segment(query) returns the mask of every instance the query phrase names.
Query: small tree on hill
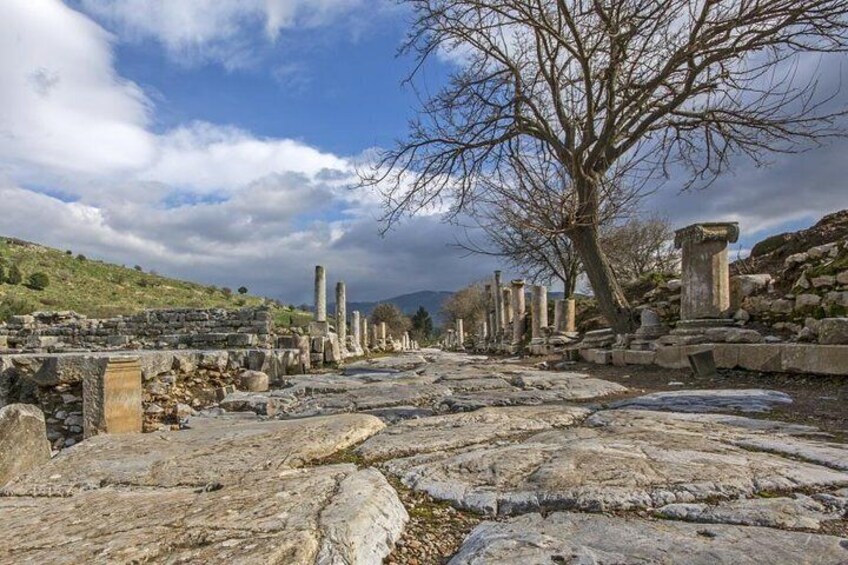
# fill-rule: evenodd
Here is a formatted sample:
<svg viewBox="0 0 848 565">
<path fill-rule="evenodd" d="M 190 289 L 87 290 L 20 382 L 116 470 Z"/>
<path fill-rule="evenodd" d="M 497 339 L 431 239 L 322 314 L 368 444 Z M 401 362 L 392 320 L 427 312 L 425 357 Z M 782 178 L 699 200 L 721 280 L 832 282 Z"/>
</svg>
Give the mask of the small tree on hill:
<svg viewBox="0 0 848 565">
<path fill-rule="evenodd" d="M 480 283 L 475 283 L 464 288 L 458 291 L 445 300 L 442 306 L 442 310 L 448 323 L 452 324 L 458 319 L 463 319 L 466 332 L 476 328 L 485 319 L 486 313 L 486 296 L 484 285 Z"/>
<path fill-rule="evenodd" d="M 248 288 L 244 286 L 242 286 L 238 288 L 238 292 L 240 295 L 244 295 L 248 293 Z"/>
<path fill-rule="evenodd" d="M 6 270 L 4 265 L 0 263 L 0 284 L 2 284 L 6 282 Z"/>
<path fill-rule="evenodd" d="M 42 272 L 37 272 L 32 274 L 28 277 L 27 286 L 34 290 L 43 290 L 47 288 L 49 284 L 49 278 L 47 274 Z"/>
<path fill-rule="evenodd" d="M 18 266 L 13 264 L 6 277 L 6 283 L 13 285 L 17 285 L 21 284 L 23 280 L 23 276 Z"/>
</svg>

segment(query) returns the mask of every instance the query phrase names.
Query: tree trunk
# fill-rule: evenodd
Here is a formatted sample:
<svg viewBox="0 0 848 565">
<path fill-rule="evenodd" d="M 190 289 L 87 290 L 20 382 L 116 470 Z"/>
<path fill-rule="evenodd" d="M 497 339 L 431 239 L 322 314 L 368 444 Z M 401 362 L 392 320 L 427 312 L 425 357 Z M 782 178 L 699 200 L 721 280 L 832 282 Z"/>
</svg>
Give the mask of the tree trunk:
<svg viewBox="0 0 848 565">
<path fill-rule="evenodd" d="M 571 234 L 571 239 L 582 261 L 583 266 L 591 285 L 600 310 L 612 327 L 616 334 L 629 333 L 633 332 L 633 324 L 631 308 L 618 282 L 613 274 L 609 263 L 600 245 L 597 228 L 592 225 L 575 227 Z"/>
</svg>

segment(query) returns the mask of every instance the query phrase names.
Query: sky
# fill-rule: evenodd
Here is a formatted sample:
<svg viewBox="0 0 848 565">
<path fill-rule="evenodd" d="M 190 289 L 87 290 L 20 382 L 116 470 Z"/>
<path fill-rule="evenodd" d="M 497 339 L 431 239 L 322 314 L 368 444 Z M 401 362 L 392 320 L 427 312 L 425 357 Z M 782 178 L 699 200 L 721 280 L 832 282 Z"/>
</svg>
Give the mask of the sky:
<svg viewBox="0 0 848 565">
<path fill-rule="evenodd" d="M 414 90 L 401 84 L 415 62 L 398 54 L 410 14 L 390 0 L 2 0 L 0 14 L 0 233 L 122 264 L 139 265 L 163 274 L 233 288 L 245 285 L 253 292 L 297 304 L 311 300 L 313 266 L 324 264 L 330 282 L 345 280 L 350 301 L 369 301 L 421 290 L 454 290 L 490 274 L 499 265 L 492 257 L 472 257 L 451 245 L 463 235 L 434 214 L 406 220 L 384 236 L 380 236 L 380 201 L 373 192 L 350 189 L 356 161 L 403 136 L 419 102 Z M 743 251 L 768 234 L 809 226 L 825 213 L 848 207 L 846 141 L 842 140 L 801 155 L 778 155 L 767 168 L 743 163 L 708 190 L 680 194 L 673 178 L 645 204 L 681 227 L 697 221 L 738 220 L 743 236 L 737 248 Z M 435 60 L 425 68 L 418 86 L 436 90 L 452 70 L 452 61 Z M 827 71 L 837 77 L 842 69 L 837 65 Z"/>
</svg>

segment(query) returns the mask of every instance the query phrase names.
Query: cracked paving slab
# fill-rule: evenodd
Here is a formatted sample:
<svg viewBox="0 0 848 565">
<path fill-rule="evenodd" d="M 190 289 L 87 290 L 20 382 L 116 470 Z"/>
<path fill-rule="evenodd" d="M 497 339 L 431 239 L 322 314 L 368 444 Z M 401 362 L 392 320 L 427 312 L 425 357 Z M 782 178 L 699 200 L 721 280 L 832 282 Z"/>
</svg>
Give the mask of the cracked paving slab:
<svg viewBox="0 0 848 565">
<path fill-rule="evenodd" d="M 716 563 L 739 564 L 839 564 L 848 559 L 848 541 L 834 536 L 812 534 L 749 526 L 723 525 L 703 525 L 637 518 L 558 512 L 544 517 L 539 514 L 529 514 L 501 522 L 484 522 L 472 531 L 458 552 L 449 563 L 455 565 L 567 564 L 622 565 L 650 564 L 711 565 Z"/>
<path fill-rule="evenodd" d="M 655 412 L 640 410 L 612 410 L 595 413 L 580 427 L 544 431 L 519 441 L 457 449 L 453 451 L 421 454 L 387 461 L 382 466 L 407 485 L 465 509 L 487 514 L 509 515 L 538 511 L 577 510 L 597 512 L 656 508 L 667 504 L 750 497 L 763 492 L 790 492 L 808 488 L 832 489 L 848 485 L 848 473 L 829 467 L 734 445 L 744 439 L 783 437 L 814 432 L 813 428 L 726 415 Z"/>
<path fill-rule="evenodd" d="M 779 391 L 758 389 L 720 389 L 716 390 L 685 390 L 657 392 L 617 402 L 611 405 L 612 408 L 633 408 L 652 410 L 664 410 L 680 412 L 716 412 L 731 411 L 751 413 L 771 411 L 775 406 L 791 404 L 793 399 L 787 394 Z"/>
</svg>

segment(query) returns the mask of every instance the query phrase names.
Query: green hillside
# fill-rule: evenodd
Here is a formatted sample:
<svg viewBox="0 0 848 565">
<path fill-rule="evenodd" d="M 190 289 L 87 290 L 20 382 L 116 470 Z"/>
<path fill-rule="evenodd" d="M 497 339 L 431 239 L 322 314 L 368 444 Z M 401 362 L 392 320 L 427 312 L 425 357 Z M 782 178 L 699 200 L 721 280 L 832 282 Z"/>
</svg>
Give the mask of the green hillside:
<svg viewBox="0 0 848 565">
<path fill-rule="evenodd" d="M 12 315 L 42 310 L 72 310 L 90 317 L 99 318 L 130 314 L 149 308 L 192 307 L 196 308 L 257 306 L 265 302 L 264 298 L 246 294 L 241 296 L 234 290 L 218 288 L 164 277 L 135 268 L 129 268 L 92 259 L 80 255 L 10 238 L 0 238 L 0 264 L 4 274 L 0 289 L 0 322 Z M 275 319 L 279 325 L 300 325 L 310 318 L 310 314 L 274 304 Z M 39 290 L 28 284 L 30 275 L 41 272 L 47 275 L 49 282 L 45 289 Z M 21 272 L 23 281 L 19 284 L 10 284 L 8 280 L 13 265 Z"/>
</svg>

